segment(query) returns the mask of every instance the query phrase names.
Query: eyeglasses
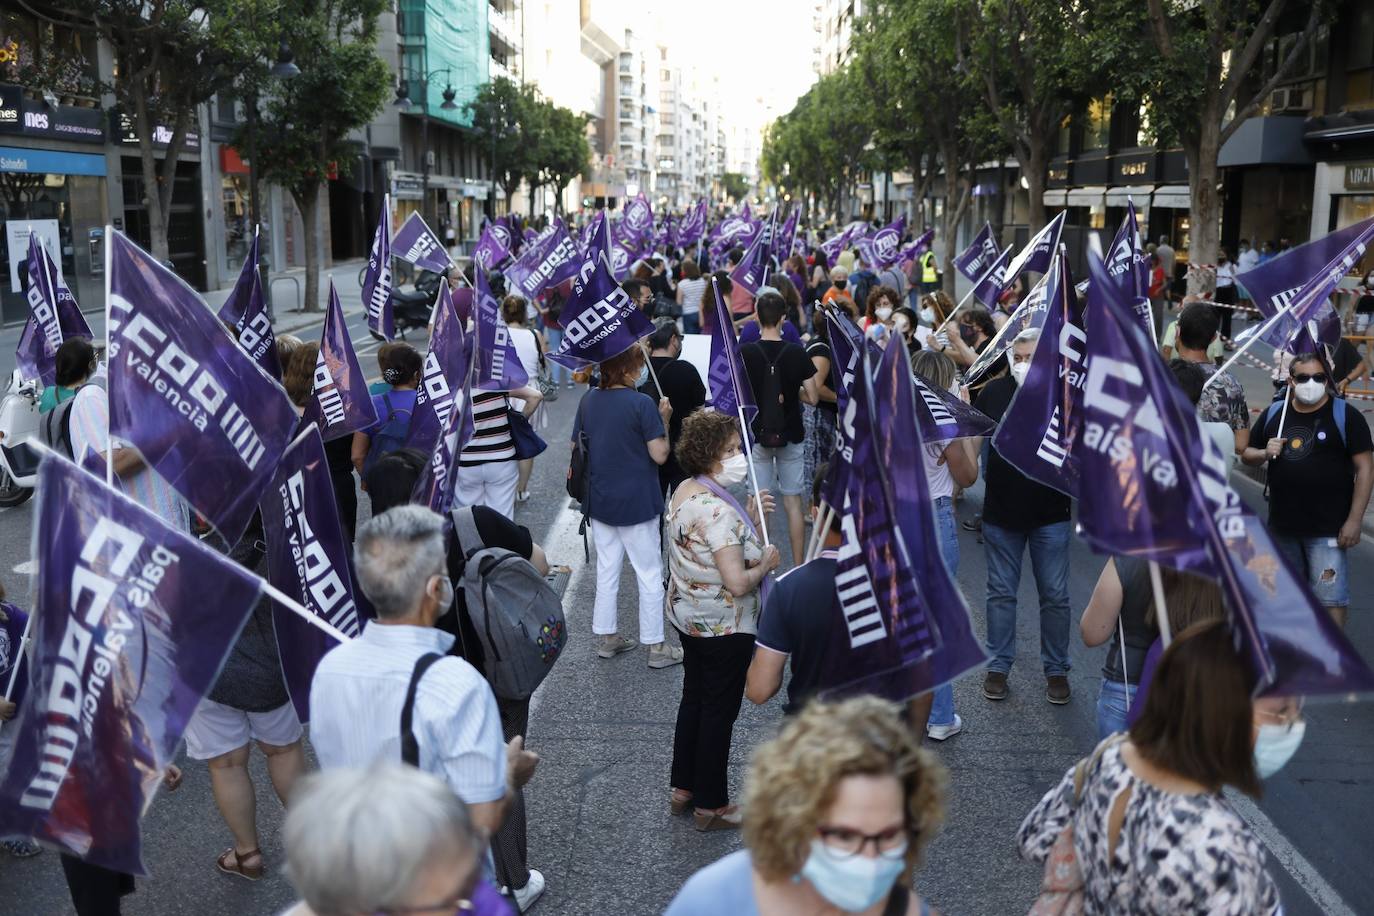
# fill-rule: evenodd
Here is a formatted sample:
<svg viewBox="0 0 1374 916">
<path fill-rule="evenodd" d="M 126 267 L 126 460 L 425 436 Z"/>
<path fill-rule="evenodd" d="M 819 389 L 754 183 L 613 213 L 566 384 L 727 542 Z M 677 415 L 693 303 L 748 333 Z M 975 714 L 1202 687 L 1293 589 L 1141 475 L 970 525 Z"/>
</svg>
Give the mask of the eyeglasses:
<svg viewBox="0 0 1374 916">
<path fill-rule="evenodd" d="M 846 828 L 819 827 L 817 831 L 827 849 L 837 856 L 843 858 L 851 857 L 862 853 L 866 846 L 872 843 L 877 854 L 887 858 L 896 859 L 904 856 L 909 846 L 910 832 L 904 825 L 870 835 Z"/>
<path fill-rule="evenodd" d="M 1315 373 L 1311 374 L 1303 373 L 1295 373 L 1292 377 L 1295 382 L 1300 384 L 1312 381 L 1323 383 L 1327 382 L 1327 375 L 1324 373 Z"/>
<path fill-rule="evenodd" d="M 1265 710 L 1256 710 L 1256 716 L 1282 726 L 1289 731 L 1303 720 L 1303 701 L 1299 700 L 1292 709 L 1280 712 Z"/>
</svg>

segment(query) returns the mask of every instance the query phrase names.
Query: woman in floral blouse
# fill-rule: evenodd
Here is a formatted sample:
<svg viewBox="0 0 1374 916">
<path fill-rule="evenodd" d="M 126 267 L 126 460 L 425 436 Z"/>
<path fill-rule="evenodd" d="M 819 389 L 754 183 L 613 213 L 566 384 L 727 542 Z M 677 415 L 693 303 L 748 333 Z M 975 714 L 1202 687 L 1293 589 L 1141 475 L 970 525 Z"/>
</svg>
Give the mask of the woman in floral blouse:
<svg viewBox="0 0 1374 916">
<path fill-rule="evenodd" d="M 728 803 L 726 772 L 733 725 L 740 708 L 761 606 L 761 584 L 780 561 L 777 547 L 764 547 L 757 533 L 759 515 L 751 497 L 747 513 L 726 488 L 743 482 L 749 463 L 742 453 L 738 425 L 732 415 L 700 410 L 685 418 L 676 448 L 677 460 L 689 478 L 675 489 L 667 518 L 671 578 L 667 593 L 668 618 L 681 635 L 684 671 L 683 693 L 677 717 L 671 778 L 671 811 L 677 815 L 693 809 L 697 830 L 735 829 L 742 821 L 737 806 Z M 765 513 L 772 507 L 771 496 L 762 494 Z"/>
</svg>

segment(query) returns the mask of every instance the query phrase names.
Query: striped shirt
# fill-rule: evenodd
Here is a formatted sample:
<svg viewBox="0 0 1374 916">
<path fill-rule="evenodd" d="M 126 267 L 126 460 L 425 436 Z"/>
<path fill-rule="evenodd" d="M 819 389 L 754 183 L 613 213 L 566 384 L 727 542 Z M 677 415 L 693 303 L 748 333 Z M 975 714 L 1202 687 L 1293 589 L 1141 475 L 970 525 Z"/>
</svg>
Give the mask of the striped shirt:
<svg viewBox="0 0 1374 916">
<path fill-rule="evenodd" d="M 416 661 L 427 653 L 448 653 L 456 637 L 433 628 L 373 622 L 356 638 L 329 651 L 317 667 L 310 690 L 311 742 L 322 767 L 364 767 L 376 760 L 400 760 L 400 719 L 408 686 Z M 437 662 L 424 674 L 417 688 L 412 727 L 418 741 L 420 768 L 441 778 L 469 805 L 503 799 L 506 788 L 506 755 L 498 709 L 492 691 L 481 675 L 467 661 L 452 655 Z"/>
<path fill-rule="evenodd" d="M 111 444 L 117 449 L 131 446 L 128 442 L 117 438 L 107 443 L 109 420 L 107 392 L 97 385 L 87 385 L 78 390 L 70 410 L 70 438 L 75 463 L 81 464 L 87 453 L 103 454 Z M 171 527 L 180 531 L 189 531 L 188 509 L 175 490 L 145 464 L 140 470 L 126 476 L 116 476 L 119 487 L 129 497 L 164 520 Z M 103 364 L 97 373 L 103 375 L 105 371 Z"/>
<path fill-rule="evenodd" d="M 506 392 L 474 392 L 472 398 L 474 433 L 460 457 L 460 466 L 472 466 L 486 463 L 515 460 L 515 451 L 507 412 L 510 406 Z"/>
</svg>

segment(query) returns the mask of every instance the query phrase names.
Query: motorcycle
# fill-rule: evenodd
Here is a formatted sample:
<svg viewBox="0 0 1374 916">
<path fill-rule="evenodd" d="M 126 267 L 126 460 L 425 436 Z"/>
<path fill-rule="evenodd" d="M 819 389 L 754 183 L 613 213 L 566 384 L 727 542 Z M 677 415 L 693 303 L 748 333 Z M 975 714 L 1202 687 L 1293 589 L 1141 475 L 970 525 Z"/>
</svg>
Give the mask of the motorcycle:
<svg viewBox="0 0 1374 916">
<path fill-rule="evenodd" d="M 393 321 L 398 336 L 405 340 L 405 332 L 410 329 L 427 327 L 439 289 L 439 284 L 445 281 L 441 274 L 423 269 L 416 277 L 413 290 L 393 290 L 392 297 Z M 375 331 L 370 331 L 372 337 L 378 340 L 385 339 Z"/>
<path fill-rule="evenodd" d="M 37 380 L 24 380 L 16 369 L 12 374 L 3 398 L 0 402 L 0 507 L 10 508 L 20 505 L 32 496 L 36 481 L 40 457 L 39 453 L 27 444 L 31 441 L 40 441 L 39 389 Z"/>
</svg>

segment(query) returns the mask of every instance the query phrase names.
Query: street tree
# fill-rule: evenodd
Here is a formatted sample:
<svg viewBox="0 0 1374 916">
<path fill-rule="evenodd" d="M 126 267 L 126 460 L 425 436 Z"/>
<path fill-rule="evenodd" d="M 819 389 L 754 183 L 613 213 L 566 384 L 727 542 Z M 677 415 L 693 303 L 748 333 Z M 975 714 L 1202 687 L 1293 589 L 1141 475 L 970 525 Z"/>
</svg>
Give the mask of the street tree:
<svg viewBox="0 0 1374 916">
<path fill-rule="evenodd" d="M 500 185 L 508 213 L 512 199 L 522 180 L 526 180 L 539 169 L 533 157 L 541 129 L 539 100 L 533 87 L 513 81 L 505 77 L 498 77 L 479 88 L 473 99 L 464 106 L 483 147 L 495 183 Z"/>
<path fill-rule="evenodd" d="M 536 179 L 531 181 L 531 216 L 533 216 L 533 189 L 547 185 L 555 190 L 554 211 L 556 215 L 562 213 L 562 191 L 576 177 L 586 171 L 591 155 L 591 148 L 586 135 L 588 116 L 543 100 L 541 104 L 543 125 L 535 158 L 537 163 Z"/>
<path fill-rule="evenodd" d="M 743 198 L 749 192 L 749 184 L 745 174 L 734 172 L 724 172 L 721 176 L 722 189 L 726 197 L 738 200 Z"/>
<path fill-rule="evenodd" d="M 280 0 L 278 18 L 289 25 L 289 41 L 302 70 L 298 76 L 277 85 L 265 102 L 256 140 L 262 178 L 286 188 L 301 214 L 306 256 L 305 310 L 318 309 L 323 230 L 319 217 L 320 195 L 329 176 L 348 170 L 354 158 L 347 136 L 370 122 L 388 98 L 392 81 L 389 68 L 376 52 L 377 17 L 390 8 L 388 0 Z M 234 143 L 242 148 L 242 128 Z"/>
</svg>

